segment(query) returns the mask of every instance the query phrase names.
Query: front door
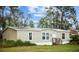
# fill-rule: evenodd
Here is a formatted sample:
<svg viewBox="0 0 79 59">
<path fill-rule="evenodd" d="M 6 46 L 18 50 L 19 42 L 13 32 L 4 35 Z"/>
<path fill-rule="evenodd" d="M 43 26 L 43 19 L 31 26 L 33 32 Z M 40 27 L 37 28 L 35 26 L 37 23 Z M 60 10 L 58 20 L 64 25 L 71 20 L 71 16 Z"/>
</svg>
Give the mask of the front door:
<svg viewBox="0 0 79 59">
<path fill-rule="evenodd" d="M 57 38 L 52 38 L 52 45 L 62 44 L 61 43 L 61 39 Z"/>
</svg>

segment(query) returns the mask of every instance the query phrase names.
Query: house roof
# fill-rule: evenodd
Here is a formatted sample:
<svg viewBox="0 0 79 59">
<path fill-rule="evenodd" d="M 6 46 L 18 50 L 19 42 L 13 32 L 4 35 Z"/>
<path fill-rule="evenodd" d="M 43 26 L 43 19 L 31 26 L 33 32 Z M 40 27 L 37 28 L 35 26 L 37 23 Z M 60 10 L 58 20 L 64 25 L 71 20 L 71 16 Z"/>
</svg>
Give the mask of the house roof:
<svg viewBox="0 0 79 59">
<path fill-rule="evenodd" d="M 70 30 L 64 30 L 58 29 L 46 28 L 30 28 L 24 27 L 26 28 L 22 27 L 24 28 L 20 27 L 22 28 L 14 27 L 7 27 L 4 31 L 8 29 L 8 28 L 11 29 L 18 31 L 21 30 L 23 31 L 28 30 L 37 31 L 50 30 L 63 32 L 68 32 Z"/>
<path fill-rule="evenodd" d="M 76 35 L 78 35 L 78 31 L 76 30 L 70 30 L 70 33 Z"/>
</svg>

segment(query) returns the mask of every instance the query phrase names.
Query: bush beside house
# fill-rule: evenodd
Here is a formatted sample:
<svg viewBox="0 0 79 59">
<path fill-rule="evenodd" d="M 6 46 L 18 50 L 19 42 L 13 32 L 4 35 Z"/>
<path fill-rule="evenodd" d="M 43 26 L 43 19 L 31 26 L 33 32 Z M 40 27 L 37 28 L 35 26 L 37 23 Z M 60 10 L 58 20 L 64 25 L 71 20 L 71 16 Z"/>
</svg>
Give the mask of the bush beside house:
<svg viewBox="0 0 79 59">
<path fill-rule="evenodd" d="M 23 46 L 24 44 L 24 42 L 20 40 L 18 40 L 15 42 L 15 46 Z"/>
<path fill-rule="evenodd" d="M 15 41 L 13 40 L 4 40 L 2 44 L 2 47 L 11 47 L 24 46 L 32 46 L 37 45 L 28 41 L 24 41 L 24 42 L 20 40 Z"/>
<path fill-rule="evenodd" d="M 70 43 L 73 44 L 79 44 L 79 35 L 71 35 L 70 38 L 71 38 Z"/>
</svg>

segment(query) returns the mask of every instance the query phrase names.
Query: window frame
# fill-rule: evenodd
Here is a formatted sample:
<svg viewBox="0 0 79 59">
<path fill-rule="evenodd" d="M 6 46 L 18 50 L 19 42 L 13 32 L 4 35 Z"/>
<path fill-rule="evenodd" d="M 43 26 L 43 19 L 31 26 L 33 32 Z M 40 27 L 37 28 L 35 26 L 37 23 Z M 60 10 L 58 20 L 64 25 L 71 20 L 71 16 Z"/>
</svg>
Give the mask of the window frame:
<svg viewBox="0 0 79 59">
<path fill-rule="evenodd" d="M 65 39 L 65 33 L 62 33 L 62 39 Z"/>
<path fill-rule="evenodd" d="M 44 40 L 45 40 L 45 32 L 43 32 L 42 35 L 42 40 Z M 44 34 L 44 35 L 43 36 L 43 34 Z M 44 38 L 44 39 L 43 39 L 43 38 Z"/>
<path fill-rule="evenodd" d="M 44 32 L 43 31 L 41 35 L 42 35 L 41 38 L 42 36 L 42 40 L 50 40 L 49 39 L 49 32 Z M 46 34 L 48 33 L 48 35 Z M 44 36 L 44 39 L 43 38 Z M 43 34 L 44 33 L 44 35 Z"/>
<path fill-rule="evenodd" d="M 46 40 L 49 40 L 49 33 L 47 31 L 46 36 Z"/>
<path fill-rule="evenodd" d="M 32 32 L 29 32 L 29 40 L 32 40 Z"/>
</svg>

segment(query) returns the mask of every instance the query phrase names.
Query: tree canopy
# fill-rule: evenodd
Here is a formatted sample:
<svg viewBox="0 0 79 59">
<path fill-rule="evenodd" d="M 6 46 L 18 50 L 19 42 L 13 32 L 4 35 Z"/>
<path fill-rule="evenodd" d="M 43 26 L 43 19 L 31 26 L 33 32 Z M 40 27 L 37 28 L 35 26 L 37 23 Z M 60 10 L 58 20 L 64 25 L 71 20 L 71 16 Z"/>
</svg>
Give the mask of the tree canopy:
<svg viewBox="0 0 79 59">
<path fill-rule="evenodd" d="M 28 26 L 28 17 L 26 16 L 25 18 L 24 13 L 24 12 L 20 10 L 21 9 L 17 6 L 0 6 L 0 28 L 4 29 L 5 28 L 9 26 L 16 27 L 24 27 Z M 32 28 L 33 26 L 33 22 L 31 22 L 32 24 Z"/>
<path fill-rule="evenodd" d="M 47 10 L 46 13 L 48 15 L 43 18 L 41 18 L 41 20 L 39 22 L 40 26 L 39 27 L 53 28 L 60 29 L 68 29 L 77 23 L 76 15 L 76 11 L 74 7 L 70 6 L 51 6 L 48 8 L 46 7 Z"/>
</svg>

